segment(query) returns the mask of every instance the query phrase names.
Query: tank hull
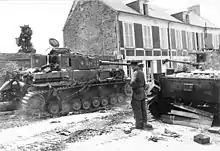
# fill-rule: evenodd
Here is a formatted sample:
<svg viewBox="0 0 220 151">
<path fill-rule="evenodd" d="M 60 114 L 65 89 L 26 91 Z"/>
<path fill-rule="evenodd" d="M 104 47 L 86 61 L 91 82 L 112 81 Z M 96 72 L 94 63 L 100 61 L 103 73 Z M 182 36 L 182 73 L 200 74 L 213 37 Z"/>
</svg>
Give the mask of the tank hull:
<svg viewBox="0 0 220 151">
<path fill-rule="evenodd" d="M 170 76 L 161 76 L 159 79 L 161 87 L 161 91 L 160 93 L 157 97 L 155 102 L 149 107 L 151 111 L 154 115 L 158 117 L 163 114 L 165 114 L 171 111 L 172 107 L 171 103 L 180 103 L 184 105 L 190 106 L 209 112 L 214 114 L 217 119 L 219 119 L 220 115 L 220 78 L 213 78 L 191 77 L 176 77 L 172 75 Z"/>
</svg>

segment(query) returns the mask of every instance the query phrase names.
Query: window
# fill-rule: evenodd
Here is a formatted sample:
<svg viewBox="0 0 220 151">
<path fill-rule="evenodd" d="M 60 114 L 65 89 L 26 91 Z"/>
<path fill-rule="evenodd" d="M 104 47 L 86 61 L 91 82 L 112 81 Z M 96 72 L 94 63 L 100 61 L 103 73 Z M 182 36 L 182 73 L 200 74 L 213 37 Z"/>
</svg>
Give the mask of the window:
<svg viewBox="0 0 220 151">
<path fill-rule="evenodd" d="M 176 30 L 176 48 L 178 49 L 182 49 L 182 40 L 181 31 L 180 30 Z"/>
<path fill-rule="evenodd" d="M 219 49 L 219 42 L 220 40 L 218 35 L 216 35 L 216 49 Z"/>
<path fill-rule="evenodd" d="M 219 45 L 219 41 L 218 43 L 219 40 L 219 37 L 217 35 L 213 35 L 213 43 L 214 49 L 218 49 Z"/>
<path fill-rule="evenodd" d="M 162 49 L 168 49 L 168 39 L 167 28 L 160 28 L 160 45 Z"/>
<path fill-rule="evenodd" d="M 147 26 L 143 25 L 143 30 L 142 28 L 143 34 L 143 38 L 144 48 L 152 48 L 153 47 L 152 44 L 152 33 L 151 26 Z"/>
<path fill-rule="evenodd" d="M 148 5 L 147 4 L 143 4 L 143 11 L 144 15 L 148 15 Z"/>
<path fill-rule="evenodd" d="M 134 48 L 135 47 L 134 44 L 134 35 L 133 24 L 131 23 L 124 23 L 124 35 L 125 43 L 125 47 L 130 48 Z"/>
<path fill-rule="evenodd" d="M 198 33 L 198 44 L 199 48 L 197 48 L 197 50 L 201 50 L 202 48 L 202 39 L 200 38 L 202 38 L 200 33 Z"/>
<path fill-rule="evenodd" d="M 187 48 L 189 50 L 193 50 L 193 46 L 192 37 L 192 33 L 190 32 L 185 32 L 188 34 L 186 34 Z"/>
</svg>

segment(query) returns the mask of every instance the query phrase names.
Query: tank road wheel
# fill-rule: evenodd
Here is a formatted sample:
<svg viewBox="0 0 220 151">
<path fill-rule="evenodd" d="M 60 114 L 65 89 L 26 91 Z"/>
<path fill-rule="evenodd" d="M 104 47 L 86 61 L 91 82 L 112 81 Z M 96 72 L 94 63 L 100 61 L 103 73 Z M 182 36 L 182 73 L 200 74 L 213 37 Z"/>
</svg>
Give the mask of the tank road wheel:
<svg viewBox="0 0 220 151">
<path fill-rule="evenodd" d="M 92 106 L 96 108 L 100 106 L 100 99 L 99 101 L 98 97 L 94 97 L 92 100 Z"/>
<path fill-rule="evenodd" d="M 60 106 L 58 102 L 56 101 L 51 101 L 48 106 L 48 112 L 54 115 L 55 115 L 59 114 L 60 110 Z"/>
<path fill-rule="evenodd" d="M 90 100 L 87 99 L 82 101 L 82 105 L 83 109 L 87 110 L 91 107 L 91 103 Z"/>
<path fill-rule="evenodd" d="M 101 98 L 101 104 L 104 108 L 105 107 L 108 105 L 108 99 L 106 98 Z"/>
<path fill-rule="evenodd" d="M 117 97 L 115 96 L 110 96 L 110 104 L 113 105 L 117 104 Z"/>
<path fill-rule="evenodd" d="M 66 114 L 70 112 L 71 112 L 71 107 L 70 103 L 66 102 L 62 102 L 62 113 Z"/>
<path fill-rule="evenodd" d="M 73 102 L 72 107 L 74 111 L 79 111 L 81 109 L 82 105 L 81 101 L 79 100 L 81 99 L 74 99 Z"/>
<path fill-rule="evenodd" d="M 132 91 L 133 93 L 132 86 L 131 88 L 130 84 L 126 83 L 128 84 L 125 84 L 124 88 L 124 92 L 126 96 L 131 97 L 132 95 Z"/>
<path fill-rule="evenodd" d="M 125 96 L 122 94 L 118 94 L 118 99 L 117 97 L 118 103 L 121 103 L 125 102 Z"/>
</svg>

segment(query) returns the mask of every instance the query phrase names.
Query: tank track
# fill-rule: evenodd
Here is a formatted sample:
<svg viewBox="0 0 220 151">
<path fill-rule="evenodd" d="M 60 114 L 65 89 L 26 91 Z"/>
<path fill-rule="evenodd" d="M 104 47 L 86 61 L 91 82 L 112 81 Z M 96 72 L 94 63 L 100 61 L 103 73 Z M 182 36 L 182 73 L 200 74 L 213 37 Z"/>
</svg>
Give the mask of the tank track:
<svg viewBox="0 0 220 151">
<path fill-rule="evenodd" d="M 27 115 L 36 116 L 41 116 L 48 115 L 52 116 L 63 115 L 67 115 L 71 113 L 76 113 L 78 114 L 92 112 L 112 107 L 120 104 L 128 99 L 130 99 L 131 95 L 132 92 L 118 93 L 119 94 L 113 96 L 108 99 L 99 97 L 94 97 L 95 101 L 88 103 L 90 102 L 83 102 L 83 104 L 81 100 L 81 105 L 79 104 L 74 105 L 74 107 L 72 107 L 65 101 L 60 101 L 62 102 L 58 105 L 52 104 L 47 104 L 45 99 L 44 96 L 50 93 L 51 89 L 41 90 L 37 90 L 31 89 L 33 90 L 29 90 L 27 94 L 22 98 L 21 105 L 22 109 Z M 88 81 L 88 83 L 86 84 L 81 88 L 77 91 L 65 98 L 74 98 L 74 96 L 84 91 L 88 90 L 91 86 Z M 59 88 L 54 88 L 52 93 L 55 93 L 56 96 L 56 92 L 70 89 L 75 87 L 75 85 L 67 85 L 69 86 L 57 87 Z M 49 107 L 49 112 L 48 110 Z"/>
</svg>

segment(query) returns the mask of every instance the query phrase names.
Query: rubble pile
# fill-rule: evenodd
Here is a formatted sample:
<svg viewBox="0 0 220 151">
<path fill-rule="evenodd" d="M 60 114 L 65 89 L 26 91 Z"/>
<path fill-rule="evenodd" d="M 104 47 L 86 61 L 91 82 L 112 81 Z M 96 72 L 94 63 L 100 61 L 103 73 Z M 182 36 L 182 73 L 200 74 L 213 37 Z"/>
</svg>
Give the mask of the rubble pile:
<svg viewBox="0 0 220 151">
<path fill-rule="evenodd" d="M 204 65 L 205 67 L 205 69 L 207 69 L 220 70 L 220 52 L 218 51 L 213 51 L 215 52 L 207 53 L 206 60 L 206 64 Z"/>
<path fill-rule="evenodd" d="M 168 114 L 164 115 L 161 116 L 161 120 L 166 123 L 185 126 L 196 128 L 209 129 L 212 125 L 214 119 L 214 115 L 211 113 L 198 109 L 189 106 L 185 106 L 181 104 L 176 103 L 174 104 L 173 102 L 173 108 Z"/>
<path fill-rule="evenodd" d="M 187 72 L 179 73 L 171 75 L 167 75 L 168 77 L 172 77 L 185 78 L 220 78 L 220 71 L 210 69 L 208 70 L 203 71 L 199 70 L 195 70 L 191 72 Z"/>
</svg>

